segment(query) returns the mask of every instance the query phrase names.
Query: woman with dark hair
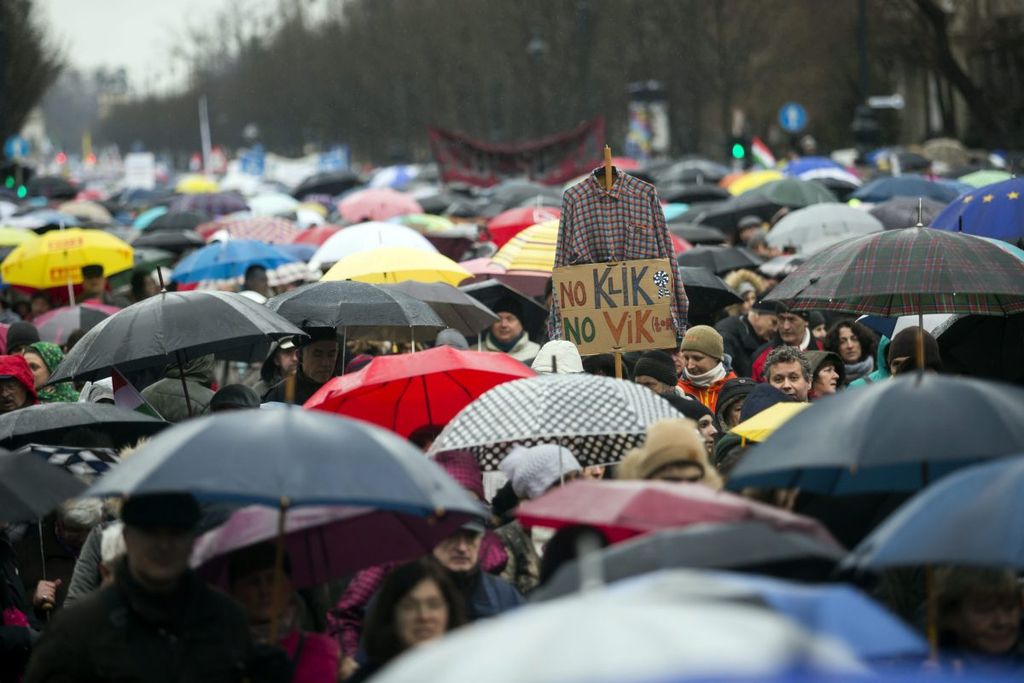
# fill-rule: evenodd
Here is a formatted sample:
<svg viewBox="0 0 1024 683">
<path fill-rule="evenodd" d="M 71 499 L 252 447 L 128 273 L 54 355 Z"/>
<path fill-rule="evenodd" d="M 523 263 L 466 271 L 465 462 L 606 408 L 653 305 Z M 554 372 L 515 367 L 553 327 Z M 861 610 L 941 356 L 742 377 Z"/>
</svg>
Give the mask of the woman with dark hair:
<svg viewBox="0 0 1024 683">
<path fill-rule="evenodd" d="M 872 330 L 861 323 L 851 320 L 841 320 L 833 325 L 826 337 L 824 344 L 824 349 L 838 355 L 844 364 L 845 385 L 866 376 L 875 370 L 875 359 L 878 343 L 878 338 Z"/>
<path fill-rule="evenodd" d="M 353 683 L 367 680 L 403 652 L 440 637 L 452 629 L 465 623 L 463 598 L 438 564 L 430 559 L 422 559 L 395 569 L 385 580 L 367 619 L 363 639 L 368 661 L 346 681 Z"/>
</svg>

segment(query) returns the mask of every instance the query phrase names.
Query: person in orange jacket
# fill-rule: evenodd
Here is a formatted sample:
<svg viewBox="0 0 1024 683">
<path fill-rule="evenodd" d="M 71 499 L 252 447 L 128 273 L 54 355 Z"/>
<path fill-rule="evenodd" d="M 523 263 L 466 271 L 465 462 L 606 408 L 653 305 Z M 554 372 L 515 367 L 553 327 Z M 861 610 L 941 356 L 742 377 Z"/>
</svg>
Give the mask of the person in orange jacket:
<svg viewBox="0 0 1024 683">
<path fill-rule="evenodd" d="M 722 361 L 725 357 L 723 338 L 712 326 L 700 325 L 688 329 L 680 347 L 684 363 L 683 374 L 677 385 L 681 390 L 701 403 L 714 413 L 716 409 L 718 396 L 725 382 L 736 377 L 735 373 L 728 369 Z"/>
</svg>

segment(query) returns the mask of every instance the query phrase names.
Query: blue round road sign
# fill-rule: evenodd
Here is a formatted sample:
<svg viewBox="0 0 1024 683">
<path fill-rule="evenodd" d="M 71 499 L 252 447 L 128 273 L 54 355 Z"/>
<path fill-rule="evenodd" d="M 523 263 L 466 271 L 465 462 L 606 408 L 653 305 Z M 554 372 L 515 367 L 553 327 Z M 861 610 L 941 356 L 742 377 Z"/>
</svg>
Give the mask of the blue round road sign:
<svg viewBox="0 0 1024 683">
<path fill-rule="evenodd" d="M 7 158 L 12 159 L 19 159 L 28 156 L 30 149 L 30 145 L 26 139 L 17 135 L 12 135 L 5 140 L 4 147 L 4 153 Z"/>
<path fill-rule="evenodd" d="M 807 112 L 803 106 L 794 102 L 788 102 L 781 107 L 778 114 L 778 119 L 781 126 L 785 131 L 792 133 L 797 133 L 804 129 L 807 123 Z"/>
</svg>

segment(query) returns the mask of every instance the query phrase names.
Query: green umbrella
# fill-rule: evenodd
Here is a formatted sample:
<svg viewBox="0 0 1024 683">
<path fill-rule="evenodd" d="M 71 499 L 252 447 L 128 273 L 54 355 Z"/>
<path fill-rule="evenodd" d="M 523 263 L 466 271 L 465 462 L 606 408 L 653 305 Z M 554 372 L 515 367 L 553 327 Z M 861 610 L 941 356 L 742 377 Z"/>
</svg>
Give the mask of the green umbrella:
<svg viewBox="0 0 1024 683">
<path fill-rule="evenodd" d="M 787 178 L 767 183 L 746 193 L 752 195 L 761 196 L 779 205 L 794 208 L 801 208 L 812 204 L 838 201 L 836 196 L 823 185 L 814 181 L 808 181 L 791 178 Z"/>
<path fill-rule="evenodd" d="M 983 169 L 965 175 L 958 178 L 958 181 L 972 186 L 978 188 L 999 182 L 1008 180 L 1013 176 L 1009 173 L 1004 171 L 987 169 Z"/>
</svg>

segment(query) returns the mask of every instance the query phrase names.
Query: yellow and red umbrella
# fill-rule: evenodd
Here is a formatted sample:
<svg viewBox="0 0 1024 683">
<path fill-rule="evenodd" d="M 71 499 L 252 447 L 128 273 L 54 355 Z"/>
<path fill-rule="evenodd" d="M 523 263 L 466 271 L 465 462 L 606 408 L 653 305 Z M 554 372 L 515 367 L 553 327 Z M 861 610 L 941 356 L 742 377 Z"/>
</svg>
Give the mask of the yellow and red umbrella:
<svg viewBox="0 0 1024 683">
<path fill-rule="evenodd" d="M 538 271 L 550 273 L 553 269 L 558 236 L 559 220 L 555 219 L 542 222 L 525 229 L 514 236 L 493 256 L 493 262 L 503 267 L 508 271 Z"/>
<path fill-rule="evenodd" d="M 46 232 L 37 239 L 27 241 L 16 247 L 0 265 L 3 281 L 8 284 L 38 289 L 44 289 L 82 283 L 81 267 L 88 265 L 101 265 L 107 276 L 131 269 L 134 263 L 132 247 L 111 234 L 100 230 L 71 228 L 64 230 Z"/>
</svg>

